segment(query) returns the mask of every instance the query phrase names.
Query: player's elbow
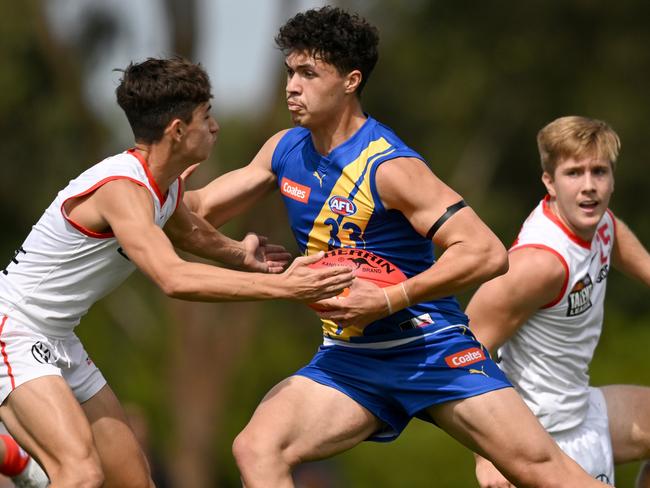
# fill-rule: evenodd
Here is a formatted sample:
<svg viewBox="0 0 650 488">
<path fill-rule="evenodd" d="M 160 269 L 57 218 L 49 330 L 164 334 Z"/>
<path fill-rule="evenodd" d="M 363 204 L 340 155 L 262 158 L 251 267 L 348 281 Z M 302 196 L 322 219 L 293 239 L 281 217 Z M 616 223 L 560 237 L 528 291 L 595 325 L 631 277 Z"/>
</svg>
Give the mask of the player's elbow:
<svg viewBox="0 0 650 488">
<path fill-rule="evenodd" d="M 493 258 L 493 278 L 507 273 L 509 266 L 508 254 L 504 246 L 500 242 L 499 245 L 500 249 L 495 254 Z"/>
<path fill-rule="evenodd" d="M 177 298 L 181 299 L 187 297 L 190 292 L 187 285 L 188 283 L 182 276 L 175 267 L 171 266 L 160 273 L 155 277 L 155 282 L 163 293 L 170 298 Z"/>
<path fill-rule="evenodd" d="M 508 255 L 506 250 L 502 243 L 496 238 L 490 240 L 490 242 L 486 243 L 480 259 L 481 265 L 485 280 L 488 280 L 504 274 L 508 271 L 509 266 L 508 259 Z"/>
<path fill-rule="evenodd" d="M 171 277 L 159 280 L 157 284 L 163 293 L 167 296 L 171 298 L 181 298 L 183 293 L 181 283 Z"/>
</svg>

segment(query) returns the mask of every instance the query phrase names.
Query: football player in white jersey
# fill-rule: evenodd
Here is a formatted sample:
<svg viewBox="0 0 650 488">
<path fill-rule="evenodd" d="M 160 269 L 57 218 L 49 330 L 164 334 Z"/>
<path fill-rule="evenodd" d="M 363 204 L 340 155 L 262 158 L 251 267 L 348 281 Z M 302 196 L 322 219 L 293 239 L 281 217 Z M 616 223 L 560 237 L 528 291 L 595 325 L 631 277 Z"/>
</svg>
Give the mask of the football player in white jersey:
<svg viewBox="0 0 650 488">
<path fill-rule="evenodd" d="M 117 90 L 118 103 L 124 110 L 135 135 L 135 148 L 107 159 L 86 170 L 64 188 L 39 220 L 0 277 L 0 418 L 14 438 L 44 467 L 54 487 L 153 487 L 146 460 L 128 424 L 120 403 L 74 333 L 74 329 L 90 306 L 138 268 L 171 297 L 203 301 L 212 301 L 284 298 L 309 302 L 336 295 L 353 282 L 352 272 L 347 268 L 310 269 L 307 265 L 320 257 L 301 257 L 280 274 L 289 257 L 282 247 L 265 245 L 264 240 L 250 234 L 241 242 L 229 239 L 189 211 L 182 201 L 181 173 L 210 155 L 219 127 L 210 113 L 210 82 L 202 67 L 179 58 L 153 59 L 126 67 Z M 257 273 L 248 273 L 182 260 L 174 250 L 174 245 L 194 254 Z"/>
<path fill-rule="evenodd" d="M 618 135 L 604 122 L 583 117 L 571 116 L 556 119 L 541 130 L 537 137 L 543 172 L 542 179 L 548 194 L 526 220 L 509 254 L 510 267 L 506 274 L 482 285 L 466 307 L 471 327 L 481 342 L 493 352 L 498 349 L 500 365 L 536 416 L 563 449 L 595 478 L 614 485 L 614 464 L 644 460 L 636 487 L 650 487 L 650 387 L 614 385 L 597 388 L 590 387 L 588 369 L 603 326 L 603 303 L 608 272 L 612 266 L 650 286 L 650 255 L 629 228 L 607 209 L 614 187 L 614 171 L 620 145 Z M 487 460 L 477 456 L 476 472 L 481 488 L 512 487 Z"/>
</svg>

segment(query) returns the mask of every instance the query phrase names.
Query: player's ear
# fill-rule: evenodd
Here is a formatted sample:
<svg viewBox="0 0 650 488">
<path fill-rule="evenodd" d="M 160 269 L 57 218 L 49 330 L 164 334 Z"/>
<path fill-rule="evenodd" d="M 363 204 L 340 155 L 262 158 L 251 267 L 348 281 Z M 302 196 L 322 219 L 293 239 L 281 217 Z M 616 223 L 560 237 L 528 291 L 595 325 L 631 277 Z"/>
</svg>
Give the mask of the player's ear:
<svg viewBox="0 0 650 488">
<path fill-rule="evenodd" d="M 185 131 L 185 124 L 182 120 L 178 118 L 173 118 L 167 126 L 165 130 L 165 134 L 169 136 L 173 139 L 179 141 L 182 137 Z"/>
<path fill-rule="evenodd" d="M 362 73 L 358 70 L 353 70 L 346 75 L 345 84 L 345 92 L 348 94 L 355 92 L 358 88 L 360 84 L 362 79 Z"/>
<path fill-rule="evenodd" d="M 554 186 L 554 180 L 552 175 L 545 171 L 544 171 L 542 175 L 542 181 L 545 186 L 548 193 L 551 197 L 556 197 L 556 194 Z"/>
</svg>

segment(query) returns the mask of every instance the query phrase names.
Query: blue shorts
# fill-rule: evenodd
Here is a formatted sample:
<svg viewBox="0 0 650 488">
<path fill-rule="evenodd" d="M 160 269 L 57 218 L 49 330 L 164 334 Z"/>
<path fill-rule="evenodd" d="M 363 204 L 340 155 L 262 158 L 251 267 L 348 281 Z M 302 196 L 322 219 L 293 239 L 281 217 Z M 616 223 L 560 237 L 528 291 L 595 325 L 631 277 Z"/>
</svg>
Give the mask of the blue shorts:
<svg viewBox="0 0 650 488">
<path fill-rule="evenodd" d="M 425 410 L 434 405 L 479 395 L 491 391 L 512 386 L 505 375 L 492 360 L 486 350 L 476 339 L 467 326 L 460 325 L 440 329 L 430 326 L 422 329 L 423 336 L 406 344 L 387 348 L 354 347 L 345 345 L 322 345 L 311 362 L 295 373 L 342 392 L 364 407 L 386 424 L 386 428 L 372 435 L 368 440 L 389 441 L 396 439 L 413 417 L 434 423 Z"/>
</svg>

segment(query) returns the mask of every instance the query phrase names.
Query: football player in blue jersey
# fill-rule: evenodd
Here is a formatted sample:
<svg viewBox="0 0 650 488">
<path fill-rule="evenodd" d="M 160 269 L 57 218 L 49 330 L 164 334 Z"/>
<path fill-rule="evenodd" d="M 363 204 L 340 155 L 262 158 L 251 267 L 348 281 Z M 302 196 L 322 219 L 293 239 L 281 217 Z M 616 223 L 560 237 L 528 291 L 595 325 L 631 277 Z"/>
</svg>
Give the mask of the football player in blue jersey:
<svg viewBox="0 0 650 488">
<path fill-rule="evenodd" d="M 559 450 L 468 328 L 467 320 L 453 294 L 506 272 L 508 258 L 501 242 L 455 192 L 433 174 L 421 156 L 407 146 L 389 129 L 364 112 L 359 97 L 377 61 L 378 31 L 363 18 L 337 8 L 325 7 L 297 14 L 280 29 L 275 41 L 285 54 L 287 105 L 295 127 L 273 135 L 248 165 L 225 175 L 185 198 L 189 205 L 216 225 L 253 205 L 263 195 L 279 187 L 299 249 L 307 254 L 338 249 L 368 262 L 386 262 L 402 271 L 407 279 L 384 288 L 357 278 L 346 297 L 319 301 L 324 337 L 323 345 L 309 364 L 274 387 L 261 402 L 246 428 L 236 438 L 232 449 L 246 487 L 293 487 L 292 469 L 301 462 L 329 457 L 353 447 L 364 440 L 393 440 L 414 416 L 436 424 L 469 448 L 491 460 L 516 486 L 602 486 Z M 434 259 L 433 244 L 443 249 L 439 259 Z"/>
</svg>

